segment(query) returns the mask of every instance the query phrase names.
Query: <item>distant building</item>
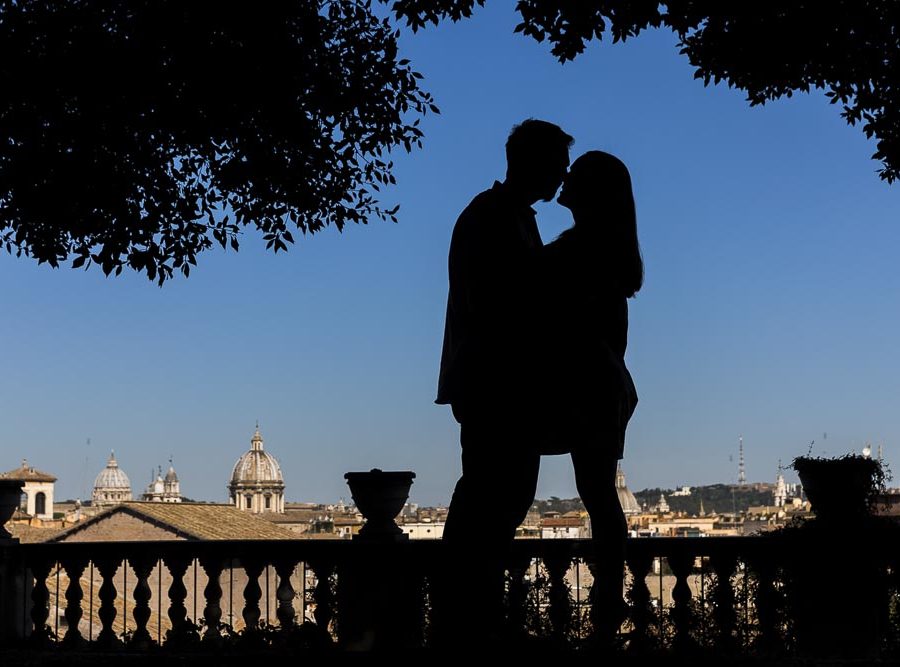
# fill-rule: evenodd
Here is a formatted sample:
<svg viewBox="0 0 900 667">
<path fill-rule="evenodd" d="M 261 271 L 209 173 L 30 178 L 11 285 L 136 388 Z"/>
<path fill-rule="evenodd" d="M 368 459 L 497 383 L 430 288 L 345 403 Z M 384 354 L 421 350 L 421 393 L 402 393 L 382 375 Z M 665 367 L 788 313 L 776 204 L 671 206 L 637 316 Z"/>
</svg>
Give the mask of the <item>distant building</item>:
<svg viewBox="0 0 900 667">
<path fill-rule="evenodd" d="M 618 497 L 623 513 L 626 515 L 640 514 L 641 508 L 633 493 L 628 489 L 625 480 L 625 476 L 620 463 L 616 475 L 615 484 Z"/>
<path fill-rule="evenodd" d="M 662 514 L 669 513 L 670 509 L 664 494 L 661 493 L 658 503 L 655 507 L 655 511 Z"/>
<path fill-rule="evenodd" d="M 113 505 L 133 499 L 130 481 L 127 475 L 119 466 L 112 451 L 105 467 L 95 478 L 92 494 L 92 506 L 99 507 Z"/>
<path fill-rule="evenodd" d="M 788 496 L 787 486 L 782 471 L 780 464 L 776 478 L 776 482 L 774 496 L 774 505 L 777 507 L 784 507 Z"/>
<path fill-rule="evenodd" d="M 333 528 L 334 534 L 343 539 L 349 539 L 358 534 L 365 524 L 362 514 L 356 511 L 347 510 L 342 512 L 336 512 L 332 518 Z"/>
<path fill-rule="evenodd" d="M 263 441 L 257 424 L 256 430 L 251 440 L 251 448 L 240 457 L 234 466 L 230 482 L 228 486 L 232 504 L 241 510 L 253 513 L 284 512 L 284 493 L 285 485 L 280 465 L 274 456 L 264 450 Z"/>
<path fill-rule="evenodd" d="M 442 522 L 435 523 L 424 521 L 415 521 L 413 522 L 406 522 L 400 525 L 403 533 L 409 535 L 410 539 L 442 539 L 445 524 Z"/>
<path fill-rule="evenodd" d="M 548 515 L 541 519 L 540 526 L 540 535 L 541 539 L 580 539 L 590 537 L 590 530 L 589 525 L 585 518 L 575 513 L 570 513 L 560 516 L 555 513 L 548 513 Z"/>
<path fill-rule="evenodd" d="M 178 503 L 182 502 L 182 496 L 180 492 L 180 484 L 178 478 L 170 459 L 170 465 L 167 473 L 163 477 L 161 467 L 141 497 L 141 500 L 148 501 L 157 502 Z"/>
<path fill-rule="evenodd" d="M 284 513 L 262 513 L 259 517 L 290 531 L 308 536 L 315 534 L 333 533 L 333 521 L 331 515 L 324 505 L 312 503 L 285 503 Z"/>
<path fill-rule="evenodd" d="M 40 519 L 52 519 L 54 511 L 54 484 L 57 478 L 51 474 L 40 471 L 29 465 L 26 459 L 22 459 L 22 463 L 19 468 L 0 474 L 0 478 L 16 480 L 25 482 L 22 491 L 24 497 L 21 510 L 31 517 L 36 517 Z"/>
</svg>

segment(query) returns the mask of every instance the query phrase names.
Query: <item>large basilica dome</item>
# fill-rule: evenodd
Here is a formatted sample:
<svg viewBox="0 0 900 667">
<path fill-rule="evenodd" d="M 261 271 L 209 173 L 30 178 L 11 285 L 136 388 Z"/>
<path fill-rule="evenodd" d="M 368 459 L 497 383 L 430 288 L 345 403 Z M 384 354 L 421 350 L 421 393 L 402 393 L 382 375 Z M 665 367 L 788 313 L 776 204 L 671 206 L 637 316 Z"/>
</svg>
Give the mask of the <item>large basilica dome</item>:
<svg viewBox="0 0 900 667">
<path fill-rule="evenodd" d="M 230 500 L 240 509 L 256 513 L 284 511 L 284 479 L 279 463 L 270 453 L 264 450 L 263 441 L 258 426 L 251 440 L 251 448 L 240 457 L 234 466 L 229 485 Z"/>
<path fill-rule="evenodd" d="M 127 475 L 118 465 L 113 451 L 111 453 L 106 466 L 95 478 L 92 494 L 92 506 L 99 506 L 109 505 L 132 500 L 132 491 L 130 481 Z"/>
</svg>

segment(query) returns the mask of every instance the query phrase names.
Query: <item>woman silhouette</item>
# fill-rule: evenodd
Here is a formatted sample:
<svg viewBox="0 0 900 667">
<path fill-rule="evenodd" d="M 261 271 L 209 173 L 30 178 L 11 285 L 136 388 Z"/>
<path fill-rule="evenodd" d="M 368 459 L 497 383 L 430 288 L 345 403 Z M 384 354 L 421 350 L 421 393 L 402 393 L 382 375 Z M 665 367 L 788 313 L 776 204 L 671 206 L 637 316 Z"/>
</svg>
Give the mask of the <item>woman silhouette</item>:
<svg viewBox="0 0 900 667">
<path fill-rule="evenodd" d="M 550 340 L 564 339 L 552 354 L 548 407 L 555 424 L 554 453 L 571 452 L 577 489 L 589 514 L 595 548 L 593 603 L 593 620 L 599 637 L 612 637 L 624 619 L 622 584 L 627 527 L 614 484 L 619 460 L 623 457 L 625 430 L 637 403 L 637 393 L 624 361 L 627 342 L 628 316 L 627 298 L 634 296 L 643 284 L 643 263 L 637 236 L 635 207 L 629 171 L 619 159 L 602 151 L 590 151 L 573 162 L 557 201 L 572 212 L 574 225 L 545 247 L 545 285 L 549 288 Z"/>
</svg>

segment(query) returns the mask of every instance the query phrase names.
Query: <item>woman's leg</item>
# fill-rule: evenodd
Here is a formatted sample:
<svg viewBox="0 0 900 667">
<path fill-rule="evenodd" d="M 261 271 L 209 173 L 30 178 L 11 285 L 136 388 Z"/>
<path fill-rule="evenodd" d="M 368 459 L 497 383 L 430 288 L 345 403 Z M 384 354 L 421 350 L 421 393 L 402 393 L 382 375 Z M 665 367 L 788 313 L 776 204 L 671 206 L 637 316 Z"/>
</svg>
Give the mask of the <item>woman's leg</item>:
<svg viewBox="0 0 900 667">
<path fill-rule="evenodd" d="M 594 549 L 592 601 L 592 618 L 598 639 L 605 641 L 613 638 L 618 631 L 624 619 L 626 607 L 622 594 L 627 526 L 615 486 L 618 461 L 614 456 L 604 452 L 602 444 L 598 443 L 572 453 L 577 488 L 581 499 L 590 516 Z"/>
</svg>

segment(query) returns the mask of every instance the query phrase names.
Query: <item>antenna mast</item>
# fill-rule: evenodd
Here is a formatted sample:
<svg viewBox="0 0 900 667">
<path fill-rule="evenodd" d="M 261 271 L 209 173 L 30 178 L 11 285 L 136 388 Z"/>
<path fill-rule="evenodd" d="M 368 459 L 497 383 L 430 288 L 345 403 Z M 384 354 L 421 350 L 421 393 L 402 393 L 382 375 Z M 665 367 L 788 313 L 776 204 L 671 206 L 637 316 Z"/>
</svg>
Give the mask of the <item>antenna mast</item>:
<svg viewBox="0 0 900 667">
<path fill-rule="evenodd" d="M 743 439 L 741 434 L 739 437 L 739 460 L 738 483 L 741 486 L 745 485 L 746 481 L 745 469 L 744 460 Z"/>
</svg>

